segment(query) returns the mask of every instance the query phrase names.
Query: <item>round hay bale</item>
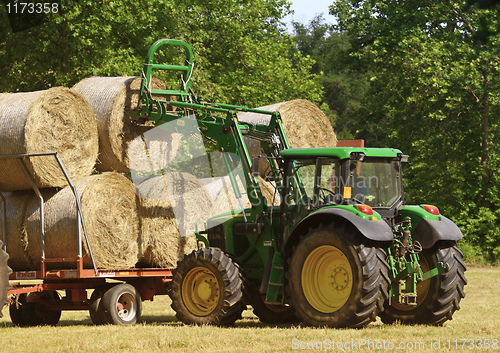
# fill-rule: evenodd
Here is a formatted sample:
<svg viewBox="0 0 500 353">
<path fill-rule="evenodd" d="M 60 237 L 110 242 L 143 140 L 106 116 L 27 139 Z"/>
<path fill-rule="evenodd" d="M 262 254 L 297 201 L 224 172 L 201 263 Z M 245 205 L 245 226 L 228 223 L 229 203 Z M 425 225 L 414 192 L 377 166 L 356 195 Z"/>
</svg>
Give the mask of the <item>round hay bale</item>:
<svg viewBox="0 0 500 353">
<path fill-rule="evenodd" d="M 24 218 L 28 201 L 33 196 L 34 192 L 30 190 L 26 190 L 22 191 L 18 191 L 2 193 L 5 201 L 6 213 L 6 220 L 3 216 L 3 209 L 0 208 L 2 215 L 0 225 L 0 239 L 4 240 L 3 228 L 4 230 L 4 222 L 6 227 L 6 248 L 9 255 L 8 265 L 13 271 L 34 270 L 33 265 L 29 260 L 27 254 L 27 241 L 22 230 Z"/>
<path fill-rule="evenodd" d="M 337 139 L 332 127 L 328 119 L 321 109 L 314 104 L 307 100 L 302 99 L 298 99 L 257 108 L 258 109 L 269 111 L 278 111 L 281 116 L 284 130 L 291 148 L 305 148 L 336 147 L 337 143 Z M 245 112 L 238 114 L 238 119 L 243 122 L 254 124 L 269 125 L 271 117 L 268 115 Z M 245 136 L 245 141 L 251 157 L 258 155 L 264 155 L 260 141 Z M 265 160 L 261 160 L 260 167 L 260 174 L 263 176 L 270 174 L 269 163 Z"/>
<path fill-rule="evenodd" d="M 236 197 L 232 184 L 229 178 L 230 177 L 226 177 L 223 184 L 222 188 L 219 192 L 214 204 L 212 212 L 213 215 L 217 215 L 225 212 L 234 211 L 241 212 L 241 206 L 239 201 Z M 242 182 L 242 181 L 238 174 L 236 177 L 238 188 L 241 194 L 241 202 L 244 208 L 251 208 L 252 206 L 247 194 L 246 183 Z"/>
<path fill-rule="evenodd" d="M 139 224 L 136 200 L 135 189 L 131 181 L 117 173 L 110 172 L 86 177 L 75 183 L 76 188 L 81 198 L 81 205 L 89 240 L 97 268 L 117 269 L 134 267 L 138 260 Z M 44 201 L 45 228 L 45 244 L 46 258 L 69 258 L 77 256 L 77 238 L 76 201 L 71 187 L 65 187 Z M 39 228 L 40 214 L 37 198 L 31 198 L 27 208 L 23 229 L 28 242 L 27 249 L 29 258 L 36 266 L 40 266 L 40 232 Z M 92 263 L 82 230 L 84 268 L 92 268 Z M 58 267 L 67 268 L 68 264 L 53 264 Z"/>
<path fill-rule="evenodd" d="M 239 212 L 242 210 L 239 202 L 235 195 L 232 185 L 229 179 L 227 178 L 215 201 L 212 213 L 215 215 L 231 211 L 235 211 Z M 280 205 L 280 199 L 279 193 L 275 194 L 274 182 L 265 181 L 263 177 L 257 176 L 262 194 L 267 202 L 268 207 L 272 205 L 276 206 Z M 241 199 L 244 209 L 253 207 L 247 195 L 247 191 L 244 187 L 239 177 L 237 177 L 239 190 L 242 191 L 242 197 Z"/>
<path fill-rule="evenodd" d="M 135 171 L 140 171 L 140 161 L 143 160 L 142 156 L 129 155 L 129 144 L 137 137 L 154 127 L 153 121 L 147 121 L 132 120 L 132 112 L 137 109 L 139 100 L 141 77 L 90 77 L 76 84 L 73 89 L 82 94 L 90 104 L 96 116 L 99 135 L 99 158 L 96 168 L 100 171 L 115 171 L 125 173 L 130 172 L 130 159 L 138 159 L 134 166 Z M 162 140 L 159 146 L 153 144 L 148 146 L 148 153 L 151 158 L 161 160 L 167 158 L 169 162 L 175 155 L 179 145 L 180 134 L 170 134 L 167 138 Z M 158 79 L 152 79 L 152 89 L 166 89 L 165 83 Z M 144 170 L 149 170 L 147 164 Z"/>
<path fill-rule="evenodd" d="M 24 93 L 4 94 L 0 95 L 0 155 L 48 152 L 58 152 L 66 170 L 73 181 L 92 173 L 98 153 L 97 125 L 92 110 L 84 98 L 78 93 L 64 87 L 55 87 L 48 90 Z M 26 164 L 39 188 L 54 187 L 61 187 L 68 184 L 57 162 L 53 156 L 25 158 Z M 25 175 L 18 160 L 12 159 L 0 159 L 0 190 L 5 191 L 32 189 L 29 180 Z"/>
<path fill-rule="evenodd" d="M 128 169 L 134 174 L 139 173 L 148 175 L 152 175 L 159 171 L 168 167 L 169 163 L 175 159 L 180 145 L 182 134 L 178 133 L 167 132 L 161 127 L 155 127 L 132 140 L 128 142 Z"/>
<path fill-rule="evenodd" d="M 280 195 L 278 191 L 276 191 L 276 186 L 275 182 L 271 181 L 265 181 L 264 178 L 263 178 L 259 176 L 258 178 L 261 191 L 267 202 L 267 205 L 270 206 L 274 205 L 275 206 L 279 206 L 281 202 L 281 200 Z"/>
<path fill-rule="evenodd" d="M 146 180 L 136 187 L 139 198 L 139 212 L 141 223 L 141 230 L 145 251 L 140 262 L 140 266 L 173 268 L 177 267 L 177 261 L 181 260 L 184 256 L 197 248 L 196 238 L 194 234 L 196 222 L 204 222 L 210 217 L 213 204 L 211 197 L 201 182 L 192 174 L 172 172 Z"/>
</svg>

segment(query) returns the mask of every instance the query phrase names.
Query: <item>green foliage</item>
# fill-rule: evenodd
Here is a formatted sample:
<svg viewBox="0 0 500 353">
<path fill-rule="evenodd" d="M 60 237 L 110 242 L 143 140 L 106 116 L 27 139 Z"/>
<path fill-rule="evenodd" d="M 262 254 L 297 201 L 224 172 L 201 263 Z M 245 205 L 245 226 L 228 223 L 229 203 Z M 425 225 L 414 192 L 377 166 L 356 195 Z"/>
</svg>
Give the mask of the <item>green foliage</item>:
<svg viewBox="0 0 500 353">
<path fill-rule="evenodd" d="M 412 157 L 405 171 L 407 203 L 434 203 L 461 227 L 468 243 L 479 248 L 492 260 L 500 256 L 500 205 L 497 170 L 499 166 L 498 135 L 499 122 L 498 118 L 500 90 L 498 39 L 492 36 L 487 43 L 474 41 L 474 35 L 485 21 L 493 25 L 498 21 L 494 11 L 470 9 L 466 12 L 462 1 L 437 2 L 433 1 L 353 1 L 336 1 L 330 12 L 338 17 L 336 29 L 352 37 L 349 57 L 357 62 L 361 73 L 372 72 L 365 108 L 375 120 L 388 133 L 382 144 L 399 148 Z"/>
<path fill-rule="evenodd" d="M 333 32 L 331 25 L 325 24 L 322 15 L 318 15 L 307 25 L 293 21 L 294 35 L 297 49 L 302 55 L 310 57 L 314 60 L 314 64 L 311 68 L 311 72 L 318 75 L 317 82 L 323 89 L 323 94 L 321 102 L 321 108 L 329 118 L 335 130 L 338 140 L 351 139 L 355 136 L 366 140 L 368 145 L 375 147 L 383 137 L 383 132 L 377 128 L 378 123 L 374 124 L 367 119 L 367 111 L 363 109 L 366 95 L 370 86 L 370 74 L 366 72 L 360 72 L 357 67 L 358 63 L 350 58 L 348 51 L 351 46 L 349 36 L 344 33 Z"/>
<path fill-rule="evenodd" d="M 2 32 L 0 44 L 0 92 L 28 91 L 45 89 L 54 86 L 70 86 L 89 76 L 140 76 L 144 59 L 150 45 L 159 38 L 174 38 L 184 40 L 193 46 L 195 56 L 194 89 L 202 100 L 253 106 L 258 106 L 298 98 L 303 98 L 318 102 L 321 90 L 315 83 L 309 69 L 312 60 L 298 54 L 289 59 L 288 54 L 293 46 L 291 39 L 283 32 L 281 20 L 289 11 L 287 2 L 283 0 L 234 1 L 224 0 L 174 2 L 170 0 L 119 1 L 109 0 L 93 1 L 83 0 L 64 6 L 61 13 L 51 14 L 43 25 L 13 34 L 3 20 L 0 25 Z M 0 7 L 0 18 L 5 18 L 5 8 Z"/>
</svg>

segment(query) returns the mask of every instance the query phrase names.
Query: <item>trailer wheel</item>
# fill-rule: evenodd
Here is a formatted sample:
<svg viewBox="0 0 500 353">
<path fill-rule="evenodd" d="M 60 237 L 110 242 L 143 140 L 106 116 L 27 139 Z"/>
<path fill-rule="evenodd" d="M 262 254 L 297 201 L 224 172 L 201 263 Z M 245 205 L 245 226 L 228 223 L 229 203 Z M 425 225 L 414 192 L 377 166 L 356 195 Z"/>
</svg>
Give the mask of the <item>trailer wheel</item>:
<svg viewBox="0 0 500 353">
<path fill-rule="evenodd" d="M 242 283 L 238 268 L 229 257 L 218 248 L 202 248 L 185 256 L 174 271 L 169 295 L 172 300 L 172 308 L 176 313 L 176 317 L 185 324 L 198 324 L 232 325 L 237 319 L 241 318 L 241 314 L 245 307 L 243 302 Z"/>
<path fill-rule="evenodd" d="M 137 291 L 132 285 L 123 283 L 116 285 L 106 291 L 103 295 L 97 311 L 101 313 L 101 318 L 104 324 L 129 325 L 137 323 L 140 319 L 142 311 L 142 302 L 140 294 Z"/>
<path fill-rule="evenodd" d="M 411 306 L 398 303 L 394 300 L 390 306 L 388 299 L 385 304 L 385 310 L 379 315 L 384 323 L 389 324 L 399 321 L 404 324 L 418 324 L 441 325 L 448 320 L 451 320 L 454 312 L 459 309 L 459 304 L 461 300 L 465 296 L 464 287 L 467 283 L 465 276 L 466 267 L 462 260 L 463 254 L 454 243 L 437 244 L 433 249 L 424 249 L 420 255 L 419 263 L 424 273 L 436 267 L 438 263 L 448 264 L 449 270 L 417 285 L 417 306 Z"/>
<path fill-rule="evenodd" d="M 255 293 L 250 298 L 250 303 L 253 308 L 253 312 L 259 319 L 262 323 L 269 324 L 285 324 L 296 323 L 300 322 L 292 306 L 288 304 L 280 305 L 271 305 L 265 303 L 265 295 L 261 295 L 260 293 Z"/>
<path fill-rule="evenodd" d="M 110 289 L 114 285 L 102 285 L 93 291 L 90 299 L 89 314 L 92 321 L 95 325 L 102 325 L 106 323 L 102 317 L 102 306 L 100 306 L 101 301 L 103 296 L 106 291 Z"/>
<path fill-rule="evenodd" d="M 323 225 L 309 231 L 305 236 L 301 237 L 298 245 L 293 248 L 293 253 L 289 260 L 289 270 L 287 271 L 288 291 L 291 297 L 291 302 L 296 311 L 297 316 L 306 324 L 312 326 L 345 327 L 363 327 L 375 320 L 388 296 L 389 276 L 388 277 L 389 266 L 385 259 L 385 254 L 383 250 L 369 243 L 355 228 L 345 224 L 332 224 L 327 226 Z"/>
<path fill-rule="evenodd" d="M 33 294 L 33 301 L 28 301 L 28 295 L 21 310 L 22 318 L 26 326 L 50 325 L 55 326 L 59 322 L 61 315 L 61 310 L 56 309 L 59 305 L 61 300 L 59 294 L 55 291 L 47 291 L 45 292 Z"/>
<path fill-rule="evenodd" d="M 14 295 L 13 302 L 9 307 L 9 311 L 11 320 L 14 325 L 23 327 L 24 326 L 25 326 L 24 320 L 22 314 L 22 310 L 24 306 L 26 298 L 26 294 L 23 293 L 21 294 Z"/>
</svg>

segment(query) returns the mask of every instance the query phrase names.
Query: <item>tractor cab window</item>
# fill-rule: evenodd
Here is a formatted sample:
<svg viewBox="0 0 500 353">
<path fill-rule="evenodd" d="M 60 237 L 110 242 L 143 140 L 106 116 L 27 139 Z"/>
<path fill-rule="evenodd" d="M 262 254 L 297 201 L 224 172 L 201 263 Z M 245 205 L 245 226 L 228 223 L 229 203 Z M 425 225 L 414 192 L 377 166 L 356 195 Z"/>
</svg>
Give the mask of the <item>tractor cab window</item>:
<svg viewBox="0 0 500 353">
<path fill-rule="evenodd" d="M 398 161 L 390 159 L 374 158 L 364 158 L 364 161 L 356 160 L 351 160 L 349 166 L 349 175 L 348 186 L 351 187 L 351 196 L 354 201 L 374 207 L 392 207 L 401 197 L 402 192 L 401 187 L 401 176 L 400 165 Z"/>
<path fill-rule="evenodd" d="M 295 204 L 300 202 L 305 205 L 317 206 L 331 204 L 335 203 L 335 195 L 338 195 L 340 191 L 340 160 L 335 158 L 318 157 L 320 158 L 301 159 L 290 162 L 290 171 L 288 174 L 288 181 L 289 187 L 288 194 L 286 199 L 288 204 Z"/>
</svg>

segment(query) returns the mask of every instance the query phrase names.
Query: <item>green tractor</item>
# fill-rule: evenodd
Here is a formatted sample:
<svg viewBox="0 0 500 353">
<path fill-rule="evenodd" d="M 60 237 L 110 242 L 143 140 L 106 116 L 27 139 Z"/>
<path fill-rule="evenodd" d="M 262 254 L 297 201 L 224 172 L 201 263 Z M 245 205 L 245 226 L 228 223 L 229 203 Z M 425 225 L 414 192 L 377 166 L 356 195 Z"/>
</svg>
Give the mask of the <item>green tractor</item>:
<svg viewBox="0 0 500 353">
<path fill-rule="evenodd" d="M 231 325 L 239 318 L 249 304 L 262 322 L 273 324 L 302 322 L 307 325 L 334 327 L 363 327 L 380 317 L 384 323 L 400 322 L 404 323 L 440 325 L 451 319 L 464 295 L 466 268 L 456 242 L 463 237 L 458 227 L 431 205 L 405 206 L 403 188 L 402 165 L 409 158 L 397 149 L 355 147 L 290 149 L 278 113 L 231 105 L 200 103 L 191 91 L 190 82 L 193 61 L 191 48 L 184 41 L 158 40 L 151 48 L 146 58 L 141 89 L 141 110 L 136 118 L 153 120 L 166 133 L 171 132 L 192 134 L 193 130 L 218 146 L 208 159 L 212 177 L 223 169 L 225 180 L 229 180 L 237 207 L 212 217 L 197 226 L 196 237 L 202 247 L 185 256 L 174 271 L 169 293 L 178 319 L 187 324 Z M 181 88 L 177 90 L 154 90 L 149 88 L 153 70 L 172 70 L 181 72 Z M 162 46 L 177 46 L 185 49 L 185 65 L 154 64 L 154 54 Z M 264 114 L 270 118 L 267 125 L 254 125 L 237 120 L 240 112 Z M 245 141 L 246 137 L 259 140 L 265 155 L 250 156 Z M 280 203 L 270 204 L 262 194 L 263 183 L 271 184 L 275 191 L 274 198 Z M 269 165 L 268 181 L 258 177 L 260 164 L 264 158 Z M 242 197 L 247 197 L 250 205 L 245 205 Z M 161 95 L 178 99 L 160 99 Z"/>
</svg>

